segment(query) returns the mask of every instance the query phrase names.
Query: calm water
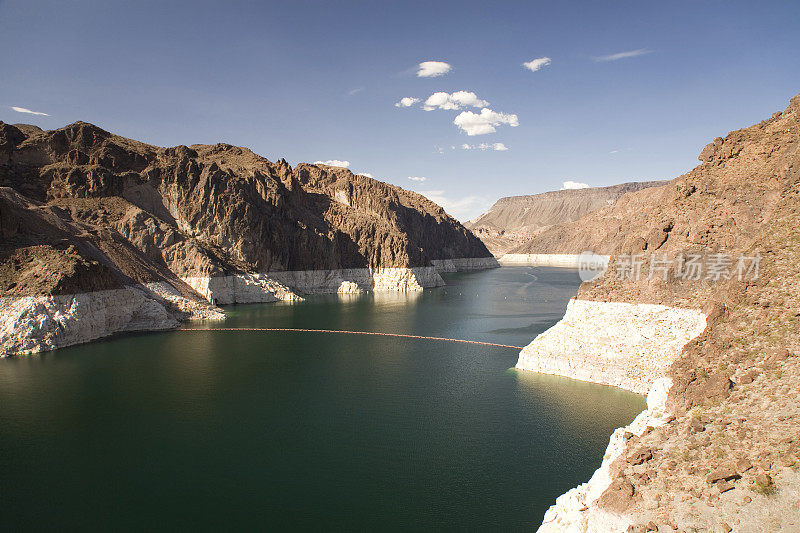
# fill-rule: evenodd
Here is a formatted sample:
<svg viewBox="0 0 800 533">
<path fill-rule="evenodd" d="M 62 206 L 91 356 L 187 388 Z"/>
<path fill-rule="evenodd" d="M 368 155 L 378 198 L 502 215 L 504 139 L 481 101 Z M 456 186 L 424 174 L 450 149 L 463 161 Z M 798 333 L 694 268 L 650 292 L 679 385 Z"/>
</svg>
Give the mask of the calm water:
<svg viewBox="0 0 800 533">
<path fill-rule="evenodd" d="M 644 406 L 643 398 L 611 388 L 511 370 L 518 356 L 514 350 L 434 341 L 360 336 L 284 333 L 169 332 L 128 336 L 33 357 L 0 361 L 0 529 L 115 530 L 233 529 L 318 530 L 481 530 L 532 531 L 558 495 L 588 478 L 599 464 L 612 429 L 631 421 Z M 490 271 L 447 275 L 448 286 L 409 296 L 316 297 L 299 304 L 271 304 L 231 307 L 225 326 L 288 327 L 382 331 L 480 340 L 521 346 L 558 320 L 579 283 L 575 271 L 537 268 L 504 268 Z"/>
</svg>

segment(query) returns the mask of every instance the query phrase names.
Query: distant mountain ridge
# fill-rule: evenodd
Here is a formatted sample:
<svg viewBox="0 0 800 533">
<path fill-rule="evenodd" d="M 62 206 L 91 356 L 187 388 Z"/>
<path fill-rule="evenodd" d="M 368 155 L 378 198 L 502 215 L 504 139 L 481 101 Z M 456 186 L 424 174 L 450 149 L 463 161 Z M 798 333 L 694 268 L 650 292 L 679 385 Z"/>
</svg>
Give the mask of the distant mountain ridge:
<svg viewBox="0 0 800 533">
<path fill-rule="evenodd" d="M 500 199 L 484 214 L 464 224 L 469 229 L 496 255 L 501 255 L 525 243 L 540 232 L 553 225 L 574 221 L 591 212 L 606 206 L 613 202 L 626 193 L 664 185 L 668 181 L 647 181 L 645 182 L 630 182 L 604 187 L 595 187 L 554 191 L 531 195 L 505 197 Z"/>
</svg>

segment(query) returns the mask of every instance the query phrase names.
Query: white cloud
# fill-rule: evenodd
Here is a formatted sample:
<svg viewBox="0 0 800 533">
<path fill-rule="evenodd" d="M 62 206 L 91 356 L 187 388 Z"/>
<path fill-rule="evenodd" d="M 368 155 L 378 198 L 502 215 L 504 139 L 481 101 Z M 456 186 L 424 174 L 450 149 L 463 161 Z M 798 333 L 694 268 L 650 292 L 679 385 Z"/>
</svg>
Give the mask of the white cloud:
<svg viewBox="0 0 800 533">
<path fill-rule="evenodd" d="M 30 114 L 34 115 L 49 116 L 49 114 L 43 112 L 33 111 L 29 109 L 21 107 L 11 106 L 11 109 L 16 112 Z"/>
<path fill-rule="evenodd" d="M 370 173 L 362 172 L 360 172 L 356 174 L 363 176 L 373 179 L 373 175 Z"/>
<path fill-rule="evenodd" d="M 483 143 L 472 145 L 466 143 L 461 145 L 461 148 L 465 150 L 483 150 L 504 151 L 508 151 L 508 148 L 502 143 Z"/>
<path fill-rule="evenodd" d="M 432 191 L 419 191 L 420 194 L 444 208 L 447 213 L 461 221 L 466 221 L 488 210 L 491 205 L 491 201 L 479 196 L 474 195 L 457 198 L 451 198 L 446 196 L 444 191 L 440 190 L 434 190 Z"/>
<path fill-rule="evenodd" d="M 595 62 L 601 62 L 614 61 L 627 58 L 635 57 L 651 53 L 653 51 L 648 49 L 643 48 L 608 55 L 595 57 L 593 58 Z"/>
<path fill-rule="evenodd" d="M 353 96 L 363 91 L 364 91 L 365 88 L 363 87 L 357 87 L 347 92 L 348 96 Z"/>
<path fill-rule="evenodd" d="M 450 64 L 438 61 L 426 61 L 419 64 L 419 68 L 417 72 L 417 77 L 436 77 L 441 76 L 449 72 L 452 68 Z"/>
<path fill-rule="evenodd" d="M 617 149 L 613 150 L 612 150 L 608 153 L 613 154 L 617 153 L 620 151 Z"/>
<path fill-rule="evenodd" d="M 401 100 L 395 103 L 395 107 L 410 107 L 416 103 L 420 101 L 420 99 L 419 98 L 409 97 L 402 97 Z"/>
<path fill-rule="evenodd" d="M 324 165 L 338 167 L 347 168 L 350 166 L 350 162 L 345 160 L 337 160 L 333 160 L 319 161 L 315 161 L 314 164 L 317 165 L 321 164 Z"/>
<path fill-rule="evenodd" d="M 548 57 L 543 57 L 535 59 L 528 62 L 524 62 L 522 65 L 526 68 L 533 72 L 535 72 L 546 66 L 551 65 L 551 59 Z"/>
<path fill-rule="evenodd" d="M 417 182 L 422 182 L 427 181 L 427 178 L 425 177 L 413 177 L 409 176 L 408 179 Z"/>
<path fill-rule="evenodd" d="M 563 182 L 563 186 L 562 186 L 561 190 L 571 190 L 589 188 L 590 186 L 589 184 L 578 182 L 568 180 L 568 181 Z"/>
<path fill-rule="evenodd" d="M 469 111 L 464 111 L 454 118 L 453 123 L 460 129 L 467 133 L 468 136 L 482 135 L 496 132 L 495 126 L 506 124 L 514 128 L 519 125 L 518 117 L 514 114 L 500 113 L 484 107 L 479 114 Z"/>
<path fill-rule="evenodd" d="M 481 108 L 490 105 L 487 101 L 480 99 L 475 93 L 466 91 L 456 91 L 451 94 L 444 92 L 437 92 L 433 94 L 427 99 L 423 105 L 423 109 L 430 111 L 435 109 L 452 110 L 458 110 L 462 107 L 472 106 Z"/>
</svg>

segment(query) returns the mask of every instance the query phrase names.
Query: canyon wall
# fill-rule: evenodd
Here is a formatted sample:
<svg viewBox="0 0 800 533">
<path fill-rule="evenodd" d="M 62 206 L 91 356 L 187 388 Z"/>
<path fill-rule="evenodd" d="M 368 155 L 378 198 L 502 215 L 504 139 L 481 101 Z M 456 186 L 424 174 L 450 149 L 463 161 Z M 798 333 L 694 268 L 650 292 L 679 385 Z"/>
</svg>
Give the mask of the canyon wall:
<svg viewBox="0 0 800 533">
<path fill-rule="evenodd" d="M 560 497 L 546 514 L 540 531 L 582 530 L 587 531 L 762 530 L 765 523 L 775 530 L 797 530 L 800 504 L 800 439 L 795 431 L 800 423 L 800 395 L 794 385 L 800 376 L 800 275 L 797 268 L 800 252 L 800 94 L 782 111 L 755 125 L 715 139 L 702 150 L 698 167 L 661 187 L 625 194 L 611 205 L 543 231 L 513 252 L 517 254 L 577 254 L 587 249 L 610 256 L 606 274 L 582 285 L 562 321 L 533 341 L 521 354 L 517 368 L 556 373 L 626 388 L 641 393 L 649 387 L 648 408 L 633 424 L 614 433 L 600 468 L 589 482 Z"/>
<path fill-rule="evenodd" d="M 43 325 L 26 327 L 28 341 L 16 339 L 6 327 L 0 341 L 5 354 L 56 347 L 120 331 L 139 329 L 160 329 L 179 320 L 221 318 L 217 304 L 296 300 L 317 292 L 412 291 L 444 284 L 438 272 L 497 267 L 496 261 L 480 240 L 435 204 L 419 194 L 335 167 L 270 161 L 244 148 L 223 144 L 161 148 L 115 135 L 93 125 L 80 122 L 52 131 L 0 122 L 0 298 L 19 315 L 4 317 L 9 324 L 41 319 Z M 119 291 L 126 304 L 117 318 L 111 308 L 101 313 L 108 291 Z M 60 318 L 53 323 L 43 316 L 53 310 Z"/>
</svg>

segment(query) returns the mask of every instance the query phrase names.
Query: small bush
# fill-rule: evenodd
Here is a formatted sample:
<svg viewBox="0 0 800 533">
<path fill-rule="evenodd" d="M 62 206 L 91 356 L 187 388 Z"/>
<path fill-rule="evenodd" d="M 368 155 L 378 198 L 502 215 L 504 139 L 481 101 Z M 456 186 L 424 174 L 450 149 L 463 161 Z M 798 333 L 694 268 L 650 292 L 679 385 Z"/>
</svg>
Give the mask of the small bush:
<svg viewBox="0 0 800 533">
<path fill-rule="evenodd" d="M 769 479 L 766 483 L 756 481 L 755 483 L 751 488 L 751 490 L 758 494 L 766 496 L 771 496 L 777 493 L 777 488 L 773 480 Z"/>
</svg>

